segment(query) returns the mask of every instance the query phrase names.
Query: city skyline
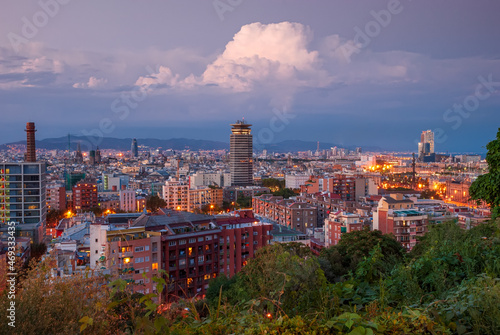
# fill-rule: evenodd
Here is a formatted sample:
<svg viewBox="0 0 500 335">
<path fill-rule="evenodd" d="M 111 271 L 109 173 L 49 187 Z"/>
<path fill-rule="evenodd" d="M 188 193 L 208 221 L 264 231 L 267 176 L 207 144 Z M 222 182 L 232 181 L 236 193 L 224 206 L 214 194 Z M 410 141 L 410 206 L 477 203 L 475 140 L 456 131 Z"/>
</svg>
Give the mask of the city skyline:
<svg viewBox="0 0 500 335">
<path fill-rule="evenodd" d="M 499 24 L 495 17 L 500 4 L 486 1 L 475 2 L 457 1 L 450 5 L 431 2 L 388 1 L 348 3 L 321 1 L 304 11 L 302 2 L 292 0 L 286 4 L 257 1 L 216 7 L 214 2 L 198 2 L 194 5 L 155 3 L 148 7 L 138 3 L 120 2 L 120 15 L 116 15 L 116 0 L 100 5 L 67 1 L 46 0 L 39 2 L 9 4 L 0 16 L 0 105 L 3 115 L 0 144 L 21 140 L 19 132 L 28 120 L 38 124 L 37 138 L 42 139 L 70 134 L 124 138 L 168 138 L 183 137 L 227 142 L 228 121 L 245 117 L 253 124 L 255 140 L 267 144 L 293 139 L 334 143 L 347 146 L 375 145 L 388 150 L 415 150 L 421 130 L 430 128 L 435 134 L 436 152 L 485 152 L 484 145 L 495 134 L 499 123 L 500 47 L 491 41 L 498 40 Z"/>
</svg>

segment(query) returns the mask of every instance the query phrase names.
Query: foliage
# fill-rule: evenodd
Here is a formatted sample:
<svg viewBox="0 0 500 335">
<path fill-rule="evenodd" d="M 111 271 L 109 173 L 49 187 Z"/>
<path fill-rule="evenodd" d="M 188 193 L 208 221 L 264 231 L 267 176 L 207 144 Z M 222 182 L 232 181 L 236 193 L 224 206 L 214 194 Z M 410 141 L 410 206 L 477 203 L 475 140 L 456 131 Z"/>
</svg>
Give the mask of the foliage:
<svg viewBox="0 0 500 335">
<path fill-rule="evenodd" d="M 381 262 L 384 268 L 383 273 L 388 272 L 392 267 L 403 259 L 405 251 L 392 235 L 382 234 L 379 230 L 372 231 L 366 229 L 342 234 L 342 238 L 337 245 L 323 249 L 319 257 L 319 261 L 327 279 L 331 282 L 343 280 L 348 273 L 355 271 L 358 265 L 364 258 L 368 256 L 375 246 L 380 244 L 380 250 L 382 257 Z"/>
<path fill-rule="evenodd" d="M 32 243 L 31 246 L 31 258 L 33 258 L 39 260 L 47 251 L 47 246 L 43 242 L 41 243 Z"/>
<path fill-rule="evenodd" d="M 500 217 L 500 128 L 499 128 L 496 139 L 488 143 L 486 147 L 488 151 L 486 156 L 489 172 L 486 174 L 479 176 L 471 185 L 469 189 L 470 198 L 477 201 L 482 200 L 491 206 L 492 218 Z"/>
<path fill-rule="evenodd" d="M 284 188 L 278 191 L 274 192 L 271 193 L 275 196 L 281 196 L 285 199 L 287 199 L 293 196 L 294 196 L 298 195 L 291 189 L 287 188 Z"/>
<path fill-rule="evenodd" d="M 238 197 L 237 202 L 238 207 L 243 208 L 251 208 L 252 206 L 252 197 L 250 196 L 246 197 Z"/>
<path fill-rule="evenodd" d="M 238 274 L 230 278 L 221 275 L 210 282 L 205 299 L 181 299 L 177 302 L 160 305 L 158 299 L 166 285 L 164 277 L 151 278 L 156 284 L 156 292 L 151 294 L 132 294 L 126 280 L 116 280 L 110 283 L 104 278 L 77 277 L 48 279 L 50 262 L 44 261 L 29 271 L 26 280 L 22 281 L 16 299 L 16 318 L 21 321 L 15 331 L 0 323 L 0 333 L 29 334 L 77 333 L 90 334 L 364 334 L 496 334 L 500 333 L 500 228 L 499 221 L 480 225 L 469 230 L 463 230 L 453 222 L 433 226 L 408 255 L 391 237 L 378 232 L 362 231 L 345 234 L 338 245 L 324 250 L 318 260 L 303 243 L 274 244 L 259 249 Z M 339 281 L 328 283 L 319 261 L 334 266 L 337 260 L 343 272 L 348 271 Z M 8 300 L 5 295 L 0 298 L 0 317 L 4 318 Z"/>
<path fill-rule="evenodd" d="M 277 312 L 283 312 L 289 315 L 303 314 L 311 311 L 319 307 L 321 296 L 320 289 L 326 285 L 326 280 L 317 260 L 313 257 L 307 254 L 295 244 L 290 245 L 284 244 L 274 244 L 258 250 L 256 254 L 240 272 L 236 284 L 236 290 L 241 289 L 248 297 L 256 297 L 262 305 L 263 310 Z"/>
<path fill-rule="evenodd" d="M 156 195 L 155 195 L 148 197 L 146 200 L 146 208 L 151 212 L 157 212 L 160 208 L 164 208 L 166 205 L 166 204 L 165 200 Z"/>
<path fill-rule="evenodd" d="M 47 227 L 50 228 L 56 227 L 60 220 L 64 218 L 65 211 L 64 210 L 60 210 L 50 209 L 47 213 Z"/>
<path fill-rule="evenodd" d="M 92 320 L 93 326 L 93 334 L 106 334 L 116 327 L 115 319 L 106 312 L 106 306 L 109 302 L 105 279 L 101 277 L 79 276 L 50 278 L 50 267 L 53 260 L 49 258 L 38 264 L 34 263 L 28 271 L 24 280 L 17 283 L 17 290 L 15 300 L 16 309 L 15 314 L 16 321 L 15 328 L 9 327 L 7 323 L 6 312 L 10 300 L 6 294 L 0 295 L 0 334 L 75 334 L 79 332 L 80 326 L 78 321 L 85 316 Z"/>
<path fill-rule="evenodd" d="M 271 189 L 272 190 L 280 190 L 284 188 L 285 188 L 285 180 L 281 180 L 273 178 L 268 178 L 266 179 L 262 179 L 262 185 Z"/>
<path fill-rule="evenodd" d="M 427 189 L 423 191 L 422 190 L 420 197 L 422 199 L 434 199 L 438 200 L 441 199 L 441 196 L 437 190 L 433 190 Z"/>
</svg>

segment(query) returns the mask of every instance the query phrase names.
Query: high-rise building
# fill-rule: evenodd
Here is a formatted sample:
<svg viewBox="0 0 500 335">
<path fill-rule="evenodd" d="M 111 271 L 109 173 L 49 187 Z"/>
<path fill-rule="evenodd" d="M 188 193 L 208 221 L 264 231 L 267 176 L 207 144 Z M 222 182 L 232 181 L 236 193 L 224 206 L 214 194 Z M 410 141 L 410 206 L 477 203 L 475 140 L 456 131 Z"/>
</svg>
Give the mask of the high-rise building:
<svg viewBox="0 0 500 335">
<path fill-rule="evenodd" d="M 138 157 L 138 147 L 137 140 L 135 137 L 132 141 L 131 146 L 131 152 L 133 157 Z"/>
<path fill-rule="evenodd" d="M 95 157 L 95 162 L 96 164 L 100 164 L 101 162 L 101 154 L 99 148 L 99 147 L 96 148 Z"/>
<path fill-rule="evenodd" d="M 45 234 L 46 218 L 46 163 L 36 163 L 35 134 L 36 130 L 33 122 L 28 122 L 25 130 L 27 134 L 27 149 L 25 155 L 25 163 L 19 163 L 10 162 L 0 164 L 0 235 L 4 234 L 8 231 L 7 224 L 11 222 L 15 222 L 18 236 L 30 237 L 35 242 L 41 242 Z"/>
<path fill-rule="evenodd" d="M 19 232 L 19 236 L 24 236 L 29 237 L 35 242 L 39 242 L 43 240 L 46 222 L 46 163 L 26 163 L 0 163 L 0 236 L 4 229 L 7 231 L 7 223 L 12 222 L 16 222 L 16 228 Z"/>
<path fill-rule="evenodd" d="M 25 162 L 36 162 L 36 157 L 35 136 L 35 131 L 36 133 L 35 125 L 33 122 L 29 122 L 26 124 L 26 128 L 25 130 L 27 134 L 27 149 L 25 155 Z"/>
<path fill-rule="evenodd" d="M 431 130 L 427 130 L 422 132 L 421 136 L 421 140 L 419 144 L 418 143 L 418 148 L 419 158 L 423 159 L 424 155 L 425 156 L 431 155 L 435 153 L 434 140 L 434 134 Z"/>
<path fill-rule="evenodd" d="M 236 123 L 231 125 L 232 126 L 230 138 L 230 160 L 231 182 L 232 186 L 246 186 L 253 185 L 253 159 L 252 155 L 253 151 L 253 138 L 251 134 L 251 124 L 246 124 L 244 120 L 239 122 L 239 119 Z"/>
</svg>

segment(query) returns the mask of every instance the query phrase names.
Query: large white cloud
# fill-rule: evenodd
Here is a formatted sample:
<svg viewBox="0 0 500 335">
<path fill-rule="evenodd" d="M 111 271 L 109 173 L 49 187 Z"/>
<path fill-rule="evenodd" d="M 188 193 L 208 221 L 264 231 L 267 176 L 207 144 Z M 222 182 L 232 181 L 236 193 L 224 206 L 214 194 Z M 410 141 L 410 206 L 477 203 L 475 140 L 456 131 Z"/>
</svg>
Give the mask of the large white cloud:
<svg viewBox="0 0 500 335">
<path fill-rule="evenodd" d="M 330 80 L 326 71 L 322 69 L 322 64 L 317 51 L 307 49 L 313 34 L 309 28 L 299 23 L 281 22 L 282 23 L 270 24 L 254 23 L 243 26 L 240 30 L 226 46 L 224 52 L 208 65 L 201 76 L 191 75 L 180 81 L 168 68 L 162 67 L 156 75 L 139 78 L 135 84 L 139 86 L 157 84 L 177 85 L 182 87 L 207 86 L 217 86 L 235 92 L 249 92 L 262 87 L 266 88 L 270 86 L 293 89 L 300 87 L 322 87 L 329 84 Z"/>
</svg>

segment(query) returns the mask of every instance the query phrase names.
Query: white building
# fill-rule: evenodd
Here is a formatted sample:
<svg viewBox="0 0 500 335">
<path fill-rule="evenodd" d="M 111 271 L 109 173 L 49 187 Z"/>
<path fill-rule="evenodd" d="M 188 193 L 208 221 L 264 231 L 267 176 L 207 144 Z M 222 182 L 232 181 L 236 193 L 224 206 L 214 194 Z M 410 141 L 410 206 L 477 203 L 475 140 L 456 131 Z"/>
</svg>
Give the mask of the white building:
<svg viewBox="0 0 500 335">
<path fill-rule="evenodd" d="M 120 209 L 126 212 L 136 212 L 137 210 L 136 194 L 135 191 L 131 190 L 121 190 L 120 193 Z"/>
<path fill-rule="evenodd" d="M 212 185 L 222 187 L 231 186 L 231 177 L 230 173 L 220 172 L 197 172 L 189 177 L 189 185 L 191 189 L 193 189 L 199 186 L 208 186 Z"/>
<path fill-rule="evenodd" d="M 285 187 L 288 188 L 292 189 L 296 189 L 300 188 L 301 185 L 305 185 L 306 181 L 309 180 L 310 176 L 308 175 L 286 175 L 285 178 Z"/>
</svg>

